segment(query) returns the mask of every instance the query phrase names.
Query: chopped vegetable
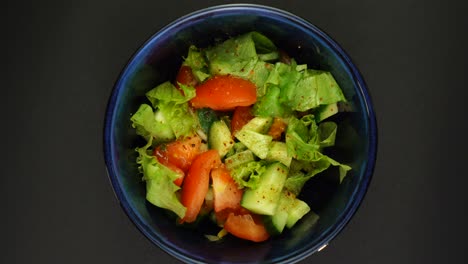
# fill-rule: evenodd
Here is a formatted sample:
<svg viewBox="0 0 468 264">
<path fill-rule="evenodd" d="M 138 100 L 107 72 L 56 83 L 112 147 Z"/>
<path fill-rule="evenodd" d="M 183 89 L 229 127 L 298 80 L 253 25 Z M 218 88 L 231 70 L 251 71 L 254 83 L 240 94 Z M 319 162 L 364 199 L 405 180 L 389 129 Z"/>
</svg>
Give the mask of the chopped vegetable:
<svg viewBox="0 0 468 264">
<path fill-rule="evenodd" d="M 175 80 L 162 83 L 146 93 L 147 103 L 142 103 L 130 119 L 135 132 L 146 140 L 147 144 L 138 150 L 137 164 L 146 184 L 146 199 L 156 206 L 174 212 L 182 226 L 196 227 L 200 222 L 209 220 L 223 229 L 216 235 L 205 234 L 207 240 L 223 242 L 222 238 L 228 234 L 255 242 L 265 241 L 272 235 L 281 235 L 285 227 L 293 229 L 302 218 L 311 218 L 316 222 L 319 218 L 312 210 L 314 206 L 298 198 L 308 180 L 331 167 L 338 167 L 340 183 L 352 168 L 326 155 L 323 151 L 335 145 L 339 127 L 333 116 L 352 109 L 352 103 L 347 101 L 338 84 L 330 72 L 308 68 L 307 64 L 299 64 L 283 51 L 279 51 L 270 39 L 258 32 L 249 32 L 206 48 L 190 47 L 184 61 L 178 70 Z"/>
<path fill-rule="evenodd" d="M 176 78 L 176 85 L 178 88 L 180 84 L 187 85 L 185 86 L 195 87 L 198 83 L 197 79 L 195 77 L 192 72 L 192 68 L 191 68 L 188 66 L 183 65 L 179 70 L 179 71 Z"/>
<path fill-rule="evenodd" d="M 231 234 L 237 237 L 256 242 L 261 242 L 266 240 L 270 237 L 264 226 L 259 216 L 253 214 L 235 215 L 234 213 L 230 213 L 224 225 L 224 229 Z"/>
<path fill-rule="evenodd" d="M 240 209 L 240 202 L 243 194 L 243 190 L 238 188 L 238 186 L 232 178 L 228 170 L 224 168 L 220 167 L 212 170 L 211 177 L 213 182 L 214 202 L 214 208 L 215 212 L 219 212 L 223 210 L 230 209 L 235 211 Z"/>
<path fill-rule="evenodd" d="M 190 101 L 193 108 L 202 108 L 207 107 L 216 110 L 230 110 L 240 106 L 248 106 L 254 104 L 256 101 L 256 88 L 254 84 L 248 80 L 228 75 L 216 75 L 200 85 L 196 87 L 196 96 Z"/>
<path fill-rule="evenodd" d="M 181 194 L 181 202 L 187 209 L 185 215 L 181 221 L 189 223 L 195 221 L 202 206 L 209 187 L 210 170 L 217 167 L 221 164 L 218 152 L 215 150 L 210 150 L 197 156 L 193 162 L 184 181 Z"/>
<path fill-rule="evenodd" d="M 186 138 L 172 142 L 166 145 L 162 145 L 156 148 L 155 149 L 154 154 L 159 160 L 165 164 L 169 163 L 174 165 L 183 171 L 183 172 L 187 172 L 191 165 L 194 159 L 201 151 L 201 147 L 202 141 L 200 137 L 196 135 L 191 135 Z"/>
<path fill-rule="evenodd" d="M 252 114 L 252 112 L 251 107 L 245 107 L 239 106 L 241 107 L 236 107 L 233 114 L 231 124 L 231 130 L 233 135 L 235 135 L 238 131 L 242 129 L 243 126 L 247 124 L 250 120 L 254 118 Z"/>
<path fill-rule="evenodd" d="M 143 178 L 146 182 L 146 199 L 156 206 L 170 210 L 180 217 L 184 216 L 187 210 L 177 197 L 176 193 L 180 188 L 173 182 L 179 177 L 177 173 L 159 163 L 156 158 L 148 153 L 148 149 L 152 143 L 151 137 L 146 146 L 137 149 L 139 156 L 136 163 L 139 164 L 139 169 L 143 174 Z"/>
</svg>

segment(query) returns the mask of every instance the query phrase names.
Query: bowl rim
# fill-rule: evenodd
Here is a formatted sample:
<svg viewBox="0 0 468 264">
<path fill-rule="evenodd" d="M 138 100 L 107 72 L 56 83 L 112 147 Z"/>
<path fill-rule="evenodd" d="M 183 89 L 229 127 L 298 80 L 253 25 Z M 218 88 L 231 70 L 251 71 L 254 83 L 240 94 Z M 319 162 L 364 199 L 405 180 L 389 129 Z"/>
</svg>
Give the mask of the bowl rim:
<svg viewBox="0 0 468 264">
<path fill-rule="evenodd" d="M 281 9 L 269 6 L 256 4 L 226 4 L 217 5 L 197 10 L 180 17 L 165 26 L 148 38 L 131 56 L 119 74 L 115 82 L 106 108 L 104 120 L 103 148 L 106 171 L 114 193 L 121 207 L 140 232 L 154 244 L 170 255 L 184 262 L 197 263 L 203 263 L 201 259 L 195 258 L 182 252 L 176 247 L 156 236 L 150 229 L 137 215 L 133 210 L 120 187 L 116 171 L 114 158 L 112 154 L 114 147 L 112 140 L 114 125 L 115 107 L 123 88 L 123 82 L 130 74 L 129 70 L 136 64 L 153 42 L 157 41 L 158 37 L 165 35 L 173 29 L 195 18 L 220 11 L 228 13 L 241 10 L 261 13 L 263 15 L 268 14 L 288 20 L 297 26 L 313 32 L 333 50 L 343 61 L 346 68 L 350 71 L 358 91 L 363 96 L 362 100 L 365 107 L 369 133 L 367 162 L 360 185 L 354 191 L 350 199 L 343 211 L 340 218 L 336 219 L 335 223 L 322 234 L 314 245 L 307 244 L 298 250 L 288 254 L 280 260 L 276 260 L 275 263 L 294 263 L 304 259 L 328 245 L 344 228 L 349 222 L 360 206 L 367 191 L 372 178 L 376 160 L 377 146 L 377 122 L 369 91 L 363 77 L 349 56 L 338 43 L 322 30 L 302 17 Z"/>
</svg>

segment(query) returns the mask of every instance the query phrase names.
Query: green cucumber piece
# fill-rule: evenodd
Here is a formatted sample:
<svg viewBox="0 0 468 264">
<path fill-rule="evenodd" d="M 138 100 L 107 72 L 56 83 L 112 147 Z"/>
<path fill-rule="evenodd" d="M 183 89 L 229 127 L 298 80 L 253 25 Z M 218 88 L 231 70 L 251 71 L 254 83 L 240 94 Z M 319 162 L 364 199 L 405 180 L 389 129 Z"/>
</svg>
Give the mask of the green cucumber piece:
<svg viewBox="0 0 468 264">
<path fill-rule="evenodd" d="M 295 196 L 288 191 L 284 190 L 282 192 L 276 209 L 274 215 L 270 216 L 264 216 L 264 223 L 266 228 L 270 235 L 277 235 L 281 234 L 287 224 L 289 207 L 294 202 Z"/>
<path fill-rule="evenodd" d="M 247 188 L 244 193 L 240 205 L 254 213 L 265 215 L 274 215 L 288 173 L 288 168 L 279 162 L 275 162 L 267 167 L 264 173 L 260 177 L 257 188 L 253 189 Z"/>
<path fill-rule="evenodd" d="M 228 170 L 231 170 L 239 166 L 247 163 L 251 161 L 254 161 L 254 156 L 251 150 L 245 150 L 243 151 L 235 154 L 226 158 L 224 162 Z"/>
<path fill-rule="evenodd" d="M 196 111 L 197 115 L 200 125 L 201 128 L 205 134 L 209 134 L 210 129 L 213 123 L 214 122 L 218 120 L 218 118 L 215 111 L 209 108 L 201 108 L 203 109 L 199 109 Z"/>
<path fill-rule="evenodd" d="M 246 124 L 242 127 L 241 131 L 244 130 L 248 130 L 263 134 L 268 132 L 269 129 L 272 124 L 273 119 L 270 117 L 255 117 L 252 119 Z"/>
<path fill-rule="evenodd" d="M 266 160 L 273 161 L 278 161 L 287 166 L 288 168 L 290 165 L 292 160 L 292 156 L 288 155 L 287 147 L 286 143 L 277 141 L 270 142 L 270 146 L 266 157 Z"/>
<path fill-rule="evenodd" d="M 309 206 L 303 201 L 296 198 L 290 206 L 288 213 L 288 216 L 286 225 L 288 228 L 292 228 L 296 223 L 299 220 L 311 210 Z"/>
<path fill-rule="evenodd" d="M 277 212 L 272 216 L 264 216 L 263 221 L 265 227 L 268 233 L 273 236 L 278 235 L 282 233 L 287 222 L 288 217 L 288 213 L 285 211 L 279 211 L 281 212 Z"/>
<path fill-rule="evenodd" d="M 254 131 L 241 129 L 241 131 L 237 132 L 235 136 L 241 142 L 250 150 L 257 156 L 262 159 L 266 158 L 269 150 L 269 146 L 272 141 L 272 137 L 268 135 L 264 135 Z"/>
<path fill-rule="evenodd" d="M 224 157 L 233 146 L 235 141 L 232 139 L 231 132 L 226 124 L 223 120 L 219 120 L 214 122 L 211 126 L 208 138 L 209 149 L 216 149 L 219 153 L 220 157 Z"/>
<path fill-rule="evenodd" d="M 226 155 L 225 157 L 229 157 L 237 153 L 242 152 L 242 151 L 247 150 L 247 148 L 243 143 L 239 142 L 235 142 L 234 145 L 229 151 Z"/>
</svg>

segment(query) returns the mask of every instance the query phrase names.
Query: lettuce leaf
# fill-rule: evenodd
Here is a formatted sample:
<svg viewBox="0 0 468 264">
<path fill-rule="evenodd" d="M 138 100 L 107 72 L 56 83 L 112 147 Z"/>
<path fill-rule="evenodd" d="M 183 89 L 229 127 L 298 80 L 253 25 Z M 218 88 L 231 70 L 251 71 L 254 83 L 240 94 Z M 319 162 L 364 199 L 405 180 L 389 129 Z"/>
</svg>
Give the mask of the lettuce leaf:
<svg viewBox="0 0 468 264">
<path fill-rule="evenodd" d="M 177 138 L 184 136 L 188 136 L 194 132 L 198 125 L 198 122 L 195 115 L 187 104 L 182 104 L 168 103 L 166 104 L 160 104 L 159 108 L 161 112 L 165 117 L 175 136 Z"/>
<path fill-rule="evenodd" d="M 177 196 L 176 193 L 180 188 L 172 182 L 179 176 L 175 172 L 158 162 L 156 158 L 149 153 L 148 149 L 152 143 L 152 138 L 150 138 L 148 142 L 144 147 L 135 149 L 139 154 L 137 160 L 137 164 L 140 164 L 139 169 L 143 174 L 143 178 L 146 182 L 146 199 L 151 203 L 161 208 L 167 209 L 173 212 L 182 219 L 185 216 L 186 208 L 182 205 Z"/>
<path fill-rule="evenodd" d="M 337 131 L 337 124 L 333 122 L 329 121 L 327 122 L 323 122 L 319 124 L 317 134 L 318 132 L 319 142 L 321 147 L 327 147 L 334 146 L 335 144 L 336 135 Z"/>
<path fill-rule="evenodd" d="M 245 34 L 231 39 L 229 39 L 220 44 L 206 50 L 206 56 L 209 62 L 209 70 L 211 74 L 222 74 L 220 75 L 229 74 L 235 72 L 240 72 L 250 63 L 254 62 L 250 67 L 253 67 L 254 63 L 257 58 L 257 54 L 255 48 L 255 44 L 249 34 Z"/>
<path fill-rule="evenodd" d="M 269 54 L 275 52 L 279 53 L 274 43 L 268 38 L 264 35 L 260 33 L 254 31 L 246 34 L 250 36 L 255 45 L 256 51 L 259 54 Z"/>
<path fill-rule="evenodd" d="M 209 62 L 209 66 L 211 74 L 227 74 L 233 72 L 239 72 L 246 63 L 249 63 L 253 60 L 259 60 L 259 55 L 263 55 L 269 60 L 275 56 L 274 53 L 278 53 L 277 49 L 273 42 L 263 35 L 257 32 L 250 32 L 227 40 L 206 50 L 205 54 Z"/>
<path fill-rule="evenodd" d="M 303 167 L 307 168 L 304 170 L 291 171 L 285 183 L 285 188 L 297 195 L 299 194 L 302 188 L 307 181 L 319 173 L 326 170 L 331 166 L 338 167 L 339 171 L 339 178 L 341 183 L 345 177 L 347 173 L 351 168 L 349 165 L 342 164 L 319 152 L 317 161 L 295 161 L 300 162 L 307 164 Z"/>
<path fill-rule="evenodd" d="M 157 142 L 163 142 L 191 134 L 196 128 L 198 124 L 197 118 L 188 105 L 189 100 L 196 96 L 195 88 L 181 84 L 179 85 L 182 90 L 182 92 L 169 82 L 165 82 L 146 93 L 146 96 L 156 110 L 154 114 L 151 107 L 145 104 L 141 105 L 140 108 L 131 118 L 133 125 L 137 130 L 137 134 L 143 136 L 147 141 L 151 135 Z"/>
<path fill-rule="evenodd" d="M 230 171 L 232 177 L 239 187 L 240 188 L 248 187 L 253 189 L 257 187 L 260 177 L 266 169 L 266 161 L 252 161 L 237 167 Z"/>
<path fill-rule="evenodd" d="M 276 70 L 281 88 L 281 100 L 289 105 L 293 110 L 300 111 L 306 111 L 310 109 L 318 107 L 319 105 L 330 104 L 342 101 L 345 102 L 346 100 L 339 86 L 333 77 L 330 72 L 321 71 L 309 69 L 305 70 L 303 65 L 298 66 L 294 61 L 289 65 L 281 63 L 276 63 Z"/>
<path fill-rule="evenodd" d="M 188 54 L 183 63 L 183 65 L 189 66 L 192 70 L 192 72 L 199 82 L 201 82 L 205 80 L 205 79 L 209 77 L 208 70 L 208 65 L 204 55 L 204 52 L 193 45 L 192 44 L 189 48 Z"/>
<path fill-rule="evenodd" d="M 315 77 L 317 95 L 315 104 L 317 105 L 330 104 L 338 102 L 346 102 L 346 98 L 345 98 L 341 89 L 331 73 L 326 71 L 308 70 L 303 74 L 307 77 Z"/>
<path fill-rule="evenodd" d="M 132 125 L 136 130 L 137 135 L 144 137 L 147 141 L 154 137 L 157 142 L 163 142 L 171 140 L 175 138 L 175 136 L 172 129 L 161 112 L 154 113 L 152 107 L 146 104 L 142 104 L 139 108 L 136 113 L 131 116 Z"/>
<path fill-rule="evenodd" d="M 295 163 L 291 164 L 291 173 L 287 180 L 287 188 L 294 192 L 300 190 L 307 180 L 319 173 L 329 168 L 329 166 L 334 166 L 339 168 L 340 178 L 340 183 L 352 167 L 340 163 L 320 152 L 321 148 L 334 145 L 336 133 L 336 124 L 332 122 L 325 122 L 317 126 L 313 115 L 307 115 L 298 120 L 296 117 L 291 117 L 289 121 L 289 125 L 286 132 L 286 144 L 288 149 L 288 153 L 295 159 Z M 298 170 L 297 163 L 301 165 Z"/>
<path fill-rule="evenodd" d="M 146 97 L 151 103 L 154 108 L 158 108 L 162 104 L 167 103 L 182 104 L 187 102 L 196 96 L 195 88 L 180 84 L 179 85 L 183 92 L 183 93 L 179 90 L 171 83 L 168 81 L 159 85 L 146 93 Z"/>
<path fill-rule="evenodd" d="M 294 59 L 288 64 L 278 62 L 274 64 L 270 63 L 279 60 L 279 51 L 272 41 L 264 35 L 254 31 L 230 39 L 204 50 L 197 49 L 195 46 L 191 46 L 184 64 L 190 66 L 197 79 L 202 81 L 212 75 L 232 75 L 250 80 L 256 85 L 258 101 L 256 107 L 255 114 L 261 116 L 268 116 L 288 117 L 295 111 L 303 112 L 317 107 L 321 105 L 332 104 L 338 102 L 345 102 L 346 100 L 340 88 L 330 72 L 308 69 L 306 64 L 297 65 Z"/>
<path fill-rule="evenodd" d="M 192 45 L 189 48 L 188 54 L 184 61 L 183 65 L 184 65 L 188 66 L 192 68 L 192 70 L 205 70 L 208 64 L 207 63 L 201 50 L 199 50 L 196 46 Z"/>
<path fill-rule="evenodd" d="M 253 112 L 255 116 L 272 117 L 286 117 L 291 115 L 292 111 L 290 108 L 280 102 L 279 97 L 280 99 L 280 89 L 277 85 L 272 85 L 268 87 L 265 95 L 259 98 L 256 104 L 254 105 Z"/>
<path fill-rule="evenodd" d="M 253 82 L 257 88 L 257 95 L 261 96 L 266 93 L 264 85 L 271 71 L 274 67 L 273 64 L 265 62 L 279 58 L 279 54 L 275 45 L 265 36 L 257 32 L 251 32 L 234 38 L 231 38 L 220 44 L 207 49 L 205 53 L 208 61 L 210 74 L 214 75 L 217 74 L 224 75 L 228 74 L 247 79 Z"/>
</svg>

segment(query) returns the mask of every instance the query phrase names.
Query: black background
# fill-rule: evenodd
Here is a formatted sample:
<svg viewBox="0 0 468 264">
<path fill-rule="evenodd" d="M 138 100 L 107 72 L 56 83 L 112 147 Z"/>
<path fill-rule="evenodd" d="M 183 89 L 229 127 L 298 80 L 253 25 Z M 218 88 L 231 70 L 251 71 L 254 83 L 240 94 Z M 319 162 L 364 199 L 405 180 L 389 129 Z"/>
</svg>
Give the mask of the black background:
<svg viewBox="0 0 468 264">
<path fill-rule="evenodd" d="M 88 1 L 63 1 L 44 0 L 24 2 L 3 2 L 2 53 L 7 61 L 2 63 L 1 98 L 1 183 L 1 263 L 180 263 L 148 241 L 133 225 L 121 209 L 114 195 L 105 171 L 102 147 L 103 122 L 106 103 L 118 74 L 129 58 L 144 41 L 165 25 L 182 15 L 197 9 L 229 1 L 126 1 L 120 0 Z M 306 259 L 301 263 L 468 263 L 467 230 L 467 140 L 465 107 L 468 69 L 468 26 L 467 9 L 462 1 L 393 0 L 389 1 L 328 1 L 255 2 L 282 8 L 305 18 L 324 30 L 342 45 L 360 69 L 368 85 L 377 114 L 379 133 L 378 156 L 374 176 L 366 197 L 358 212 L 340 235 L 324 250 Z"/>
</svg>

